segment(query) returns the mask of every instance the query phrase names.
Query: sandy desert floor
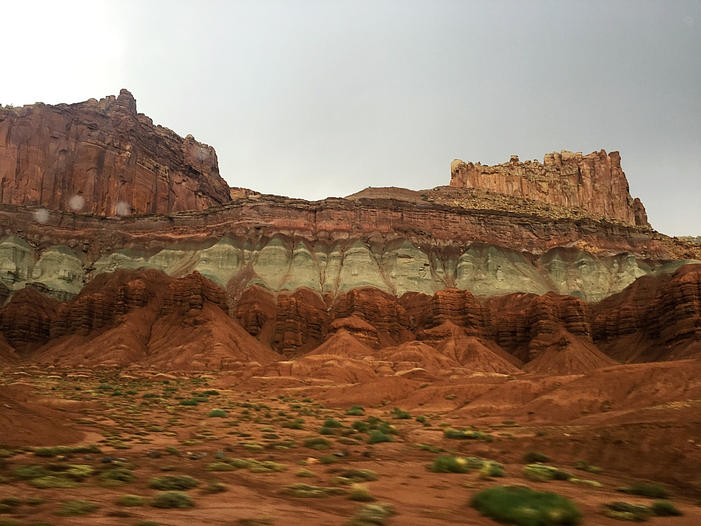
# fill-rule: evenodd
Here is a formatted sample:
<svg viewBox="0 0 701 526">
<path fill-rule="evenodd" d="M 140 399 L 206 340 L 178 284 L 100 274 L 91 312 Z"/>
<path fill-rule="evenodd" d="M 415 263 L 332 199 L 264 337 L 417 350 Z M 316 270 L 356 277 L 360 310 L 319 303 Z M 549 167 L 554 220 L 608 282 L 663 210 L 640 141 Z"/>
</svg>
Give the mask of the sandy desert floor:
<svg viewBox="0 0 701 526">
<path fill-rule="evenodd" d="M 605 504 L 618 501 L 650 507 L 655 500 L 669 500 L 683 515 L 648 517 L 650 525 L 701 525 L 700 465 L 701 449 L 701 403 L 682 399 L 659 406 L 622 404 L 620 410 L 574 411 L 586 399 L 580 378 L 478 378 L 430 383 L 392 379 L 368 385 L 285 386 L 279 379 L 244 379 L 227 374 L 179 376 L 153 373 L 40 370 L 33 366 L 4 371 L 0 377 L 0 525 L 79 524 L 114 525 L 265 525 L 270 524 L 373 525 L 497 524 L 469 505 L 473 495 L 493 486 L 524 486 L 568 497 L 582 513 L 581 525 L 611 525 L 623 523 L 604 514 Z M 621 492 L 643 481 L 652 497 Z M 542 393 L 566 392 L 559 404 L 546 405 Z M 552 467 L 555 480 L 535 480 L 543 465 Z M 440 472 L 449 465 L 466 472 Z M 170 489 L 180 493 L 163 497 Z M 587 384 L 599 394 L 602 388 Z"/>
</svg>

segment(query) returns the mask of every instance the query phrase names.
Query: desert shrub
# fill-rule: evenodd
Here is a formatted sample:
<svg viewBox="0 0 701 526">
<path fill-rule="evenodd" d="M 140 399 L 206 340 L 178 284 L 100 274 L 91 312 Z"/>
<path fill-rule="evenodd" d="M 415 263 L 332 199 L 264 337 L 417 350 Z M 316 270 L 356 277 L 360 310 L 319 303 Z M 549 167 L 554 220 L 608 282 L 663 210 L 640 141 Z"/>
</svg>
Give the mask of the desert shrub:
<svg viewBox="0 0 701 526">
<path fill-rule="evenodd" d="M 393 507 L 387 504 L 368 504 L 360 508 L 356 513 L 344 526 L 381 526 L 386 524 L 387 519 L 396 513 Z"/>
<path fill-rule="evenodd" d="M 329 418 L 324 421 L 323 426 L 323 427 L 330 428 L 339 428 L 343 427 L 342 423 L 337 420 L 330 418 Z"/>
<path fill-rule="evenodd" d="M 319 437 L 314 437 L 304 440 L 303 445 L 308 448 L 318 450 L 324 450 L 329 449 L 331 443 L 327 439 Z"/>
<path fill-rule="evenodd" d="M 338 462 L 338 457 L 337 457 L 333 455 L 324 455 L 319 458 L 319 462 L 324 465 L 333 464 Z"/>
<path fill-rule="evenodd" d="M 666 500 L 657 500 L 652 503 L 651 508 L 653 514 L 659 516 L 679 516 L 683 513 L 677 509 L 675 505 L 671 502 Z"/>
<path fill-rule="evenodd" d="M 657 483 L 640 481 L 632 484 L 628 487 L 620 490 L 626 493 L 659 499 L 663 499 L 669 496 L 668 490 L 663 486 Z"/>
<path fill-rule="evenodd" d="M 485 461 L 480 470 L 480 474 L 482 478 L 500 477 L 504 477 L 504 470 L 502 465 L 494 461 Z M 469 467 L 469 461 L 468 464 Z"/>
<path fill-rule="evenodd" d="M 540 464 L 531 464 L 523 468 L 523 472 L 525 477 L 530 480 L 535 481 L 566 480 L 573 478 L 571 474 L 558 468 L 551 466 Z"/>
<path fill-rule="evenodd" d="M 134 474 L 128 468 L 122 467 L 115 467 L 102 472 L 97 476 L 103 486 L 111 487 L 123 485 L 132 482 L 135 478 Z"/>
<path fill-rule="evenodd" d="M 618 501 L 620 502 L 615 502 L 604 504 L 603 514 L 608 517 L 619 520 L 633 521 L 638 522 L 645 521 L 651 516 L 651 510 L 647 507 Z"/>
<path fill-rule="evenodd" d="M 346 415 L 353 416 L 363 416 L 365 412 L 363 407 L 362 406 L 354 405 L 346 411 Z"/>
<path fill-rule="evenodd" d="M 459 439 L 466 440 L 464 439 L 474 440 L 479 439 L 483 440 L 487 440 L 490 438 L 488 434 L 483 433 L 479 431 L 471 430 L 458 429 L 446 428 L 443 433 L 445 438 L 452 439 Z"/>
<path fill-rule="evenodd" d="M 362 485 L 358 484 L 353 484 L 349 493 L 348 498 L 355 501 L 362 502 L 370 502 L 375 500 L 368 488 Z"/>
<path fill-rule="evenodd" d="M 345 493 L 345 490 L 339 488 L 323 487 L 316 486 L 298 483 L 286 486 L 282 491 L 284 494 L 296 497 L 305 498 L 318 498 Z"/>
<path fill-rule="evenodd" d="M 462 457 L 457 457 L 449 455 L 442 455 L 435 458 L 429 469 L 434 472 L 439 473 L 465 473 L 469 472 L 469 468 L 467 460 Z"/>
<path fill-rule="evenodd" d="M 167 491 L 157 494 L 151 501 L 151 506 L 159 508 L 190 508 L 194 506 L 192 499 L 185 493 L 180 491 Z"/>
<path fill-rule="evenodd" d="M 115 502 L 117 505 L 124 506 L 132 507 L 145 505 L 146 499 L 143 497 L 136 495 L 124 495 L 117 498 Z"/>
<path fill-rule="evenodd" d="M 578 524 L 581 518 L 581 514 L 571 501 L 559 495 L 549 492 L 538 492 L 525 487 L 503 486 L 498 486 L 478 492 L 471 500 L 471 505 L 481 513 L 499 522 L 515 524 L 521 526 L 568 526 Z"/>
<path fill-rule="evenodd" d="M 77 500 L 69 500 L 61 503 L 55 514 L 58 516 L 75 516 L 86 515 L 100 508 L 99 504 L 92 502 Z"/>
<path fill-rule="evenodd" d="M 219 462 L 214 462 L 207 465 L 206 469 L 212 471 L 233 471 L 239 469 L 239 468 L 235 466 L 228 462 L 218 461 Z"/>
<path fill-rule="evenodd" d="M 185 490 L 197 487 L 200 483 L 198 480 L 186 475 L 169 475 L 167 476 L 163 476 L 151 478 L 148 484 L 150 488 L 161 490 Z"/>
<path fill-rule="evenodd" d="M 65 477 L 53 475 L 49 475 L 29 480 L 29 484 L 36 488 L 42 489 L 59 488 L 73 488 L 79 485 L 77 481 L 69 479 Z"/>
<path fill-rule="evenodd" d="M 222 409 L 213 409 L 209 412 L 208 417 L 215 417 L 224 418 L 228 416 L 226 411 Z"/>
<path fill-rule="evenodd" d="M 335 478 L 335 482 L 339 484 L 348 485 L 359 482 L 373 481 L 377 480 L 377 474 L 373 471 L 365 469 L 348 469 L 339 472 L 337 477 Z"/>
<path fill-rule="evenodd" d="M 580 460 L 575 463 L 575 469 L 576 469 L 596 474 L 604 471 L 599 466 L 591 465 L 584 461 Z"/>
<path fill-rule="evenodd" d="M 220 482 L 211 482 L 201 490 L 203 494 L 215 494 L 224 492 L 228 491 L 228 487 L 224 484 Z"/>
<path fill-rule="evenodd" d="M 523 457 L 524 462 L 531 464 L 532 463 L 542 463 L 550 461 L 550 457 L 542 453 L 535 451 L 530 451 L 525 453 Z"/>
<path fill-rule="evenodd" d="M 282 428 L 296 429 L 300 430 L 303 429 L 304 420 L 300 418 L 297 419 L 288 421 L 281 424 Z"/>
<path fill-rule="evenodd" d="M 396 419 L 410 419 L 411 417 L 410 413 L 404 410 L 395 407 L 391 412 L 392 417 Z"/>
<path fill-rule="evenodd" d="M 393 438 L 388 434 L 378 429 L 374 429 L 376 430 L 371 431 L 369 435 L 368 442 L 370 444 L 380 443 L 385 442 L 394 442 Z"/>
</svg>

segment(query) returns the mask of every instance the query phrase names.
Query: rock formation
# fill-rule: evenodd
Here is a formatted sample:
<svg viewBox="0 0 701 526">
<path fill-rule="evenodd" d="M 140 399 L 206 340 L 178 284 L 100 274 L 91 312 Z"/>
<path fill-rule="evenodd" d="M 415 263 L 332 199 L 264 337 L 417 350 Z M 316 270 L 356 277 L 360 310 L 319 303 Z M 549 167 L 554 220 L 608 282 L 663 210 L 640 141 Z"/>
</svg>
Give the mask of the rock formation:
<svg viewBox="0 0 701 526">
<path fill-rule="evenodd" d="M 109 96 L 98 101 L 94 99 L 75 104 L 46 105 L 41 103 L 18 108 L 0 107 L 0 203 L 39 206 L 54 210 L 64 210 L 104 216 L 135 214 L 163 214 L 187 210 L 200 210 L 231 201 L 228 185 L 219 175 L 216 153 L 212 147 L 198 142 L 190 135 L 183 139 L 167 128 L 153 125 L 151 119 L 137 112 L 135 98 L 124 88 L 117 97 Z"/>
<path fill-rule="evenodd" d="M 544 163 L 512 161 L 493 167 L 453 162 L 451 185 L 422 191 L 374 187 L 345 198 L 310 202 L 230 187 L 219 177 L 214 150 L 161 127 L 137 112 L 134 98 L 124 89 L 119 96 L 69 105 L 0 108 L 0 349 L 3 363 L 35 356 L 44 362 L 196 368 L 262 367 L 282 377 L 294 372 L 348 380 L 393 374 L 410 378 L 526 370 L 537 374 L 577 374 L 614 363 L 696 356 L 699 351 L 699 245 L 692 241 L 667 237 L 650 229 L 642 203 L 631 198 L 618 153 L 547 154 Z M 133 217 L 103 217 L 118 214 L 118 202 L 129 203 Z M 347 354 L 342 365 L 328 356 L 333 348 Z"/>
<path fill-rule="evenodd" d="M 565 151 L 546 154 L 543 163 L 536 161 L 520 162 L 518 156 L 512 156 L 509 162 L 493 166 L 489 166 L 454 160 L 451 165 L 451 186 L 461 188 L 477 188 L 559 206 L 585 208 L 595 215 L 615 219 L 629 225 L 649 226 L 645 209 L 639 199 L 633 199 L 629 192 L 628 182 L 622 169 L 618 152 L 607 153 L 603 150 L 586 155 Z"/>
</svg>

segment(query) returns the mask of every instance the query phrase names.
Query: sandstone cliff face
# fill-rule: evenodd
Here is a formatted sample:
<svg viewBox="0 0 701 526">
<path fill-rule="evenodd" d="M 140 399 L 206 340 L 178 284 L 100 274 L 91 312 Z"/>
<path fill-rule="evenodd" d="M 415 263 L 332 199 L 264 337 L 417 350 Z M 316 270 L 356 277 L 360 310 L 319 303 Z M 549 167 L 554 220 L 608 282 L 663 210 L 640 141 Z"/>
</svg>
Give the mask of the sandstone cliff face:
<svg viewBox="0 0 701 526">
<path fill-rule="evenodd" d="M 627 180 L 621 166 L 619 152 L 606 153 L 602 150 L 586 155 L 566 151 L 546 154 L 543 163 L 535 161 L 520 162 L 517 156 L 513 156 L 509 162 L 493 166 L 488 166 L 455 160 L 451 165 L 451 186 L 461 188 L 476 188 L 565 207 L 580 207 L 589 210 L 591 214 L 618 220 L 630 225 L 649 226 L 644 208 L 640 200 L 631 197 Z"/>
<path fill-rule="evenodd" d="M 399 298 L 375 288 L 359 288 L 332 298 L 307 289 L 276 293 L 253 286 L 239 296 L 233 296 L 197 272 L 176 280 L 157 270 L 125 270 L 95 278 L 76 298 L 60 304 L 29 287 L 18 292 L 0 312 L 0 338 L 11 355 L 57 364 L 82 363 L 109 365 L 155 365 L 165 368 L 235 368 L 251 361 L 262 363 L 304 356 L 326 355 L 296 369 L 313 368 L 319 375 L 324 361 L 333 360 L 333 348 L 362 361 L 354 374 L 367 374 L 368 360 L 376 361 L 372 374 L 389 374 L 421 368 L 434 374 L 469 374 L 469 369 L 455 373 L 460 367 L 476 367 L 478 371 L 512 372 L 518 368 L 535 374 L 579 374 L 620 362 L 637 362 L 699 357 L 701 350 L 701 264 L 690 264 L 669 275 L 643 277 L 620 293 L 592 306 L 575 297 L 551 293 L 543 295 L 517 293 L 480 299 L 463 290 L 447 288 L 432 295 L 409 293 Z"/>
<path fill-rule="evenodd" d="M 41 206 L 55 210 L 65 210 L 106 216 L 200 210 L 231 201 L 227 183 L 219 176 L 216 153 L 212 147 L 199 143 L 190 136 L 183 139 L 167 128 L 153 125 L 152 120 L 136 111 L 136 101 L 127 90 L 121 90 L 119 97 L 109 96 L 99 101 L 93 99 L 77 104 L 46 105 L 41 103 L 19 108 L 0 108 L 0 203 Z"/>
</svg>

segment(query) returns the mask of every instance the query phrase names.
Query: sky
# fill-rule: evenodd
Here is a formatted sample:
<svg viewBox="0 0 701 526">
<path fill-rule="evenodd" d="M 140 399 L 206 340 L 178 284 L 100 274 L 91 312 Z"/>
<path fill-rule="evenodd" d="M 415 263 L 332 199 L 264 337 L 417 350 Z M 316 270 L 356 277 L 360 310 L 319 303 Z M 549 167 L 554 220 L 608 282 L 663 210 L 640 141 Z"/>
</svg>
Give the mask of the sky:
<svg viewBox="0 0 701 526">
<path fill-rule="evenodd" d="M 354 0 L 42 1 L 4 2 L 0 38 L 3 59 L 0 104 L 76 102 L 129 89 L 137 100 L 138 109 L 157 123 L 216 147 L 221 174 L 229 184 L 262 192 L 311 199 L 347 195 L 369 186 L 397 186 L 419 190 L 449 184 L 452 159 L 494 164 L 507 161 L 511 155 L 542 160 L 545 153 L 564 149 L 586 153 L 597 150 L 620 151 L 632 194 L 642 199 L 654 228 L 669 235 L 701 235 L 701 0 L 529 0 L 425 0 Z"/>
</svg>

